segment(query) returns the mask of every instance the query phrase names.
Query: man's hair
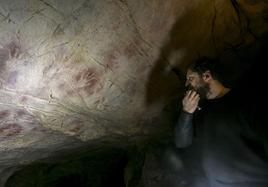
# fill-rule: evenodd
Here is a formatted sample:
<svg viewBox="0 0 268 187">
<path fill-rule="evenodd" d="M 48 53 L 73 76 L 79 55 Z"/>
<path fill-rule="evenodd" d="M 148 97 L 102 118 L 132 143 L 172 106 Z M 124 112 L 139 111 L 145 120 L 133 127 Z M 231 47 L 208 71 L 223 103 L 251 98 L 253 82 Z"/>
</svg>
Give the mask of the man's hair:
<svg viewBox="0 0 268 187">
<path fill-rule="evenodd" d="M 224 67 L 220 65 L 220 61 L 218 59 L 214 59 L 206 57 L 202 57 L 197 60 L 192 64 L 188 67 L 194 72 L 197 72 L 200 76 L 207 71 L 209 71 L 211 74 L 212 78 L 219 81 L 223 83 L 225 82 L 222 74 L 224 70 Z"/>
</svg>

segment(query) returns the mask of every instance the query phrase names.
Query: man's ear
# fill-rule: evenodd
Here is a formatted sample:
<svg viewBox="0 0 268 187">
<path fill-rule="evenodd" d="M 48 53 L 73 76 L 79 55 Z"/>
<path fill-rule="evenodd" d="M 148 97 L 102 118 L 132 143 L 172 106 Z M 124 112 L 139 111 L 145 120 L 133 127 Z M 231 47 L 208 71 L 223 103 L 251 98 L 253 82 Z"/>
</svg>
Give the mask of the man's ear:
<svg viewBox="0 0 268 187">
<path fill-rule="evenodd" d="M 208 81 L 212 79 L 212 76 L 209 70 L 208 70 L 202 74 L 202 77 L 204 81 Z"/>
</svg>

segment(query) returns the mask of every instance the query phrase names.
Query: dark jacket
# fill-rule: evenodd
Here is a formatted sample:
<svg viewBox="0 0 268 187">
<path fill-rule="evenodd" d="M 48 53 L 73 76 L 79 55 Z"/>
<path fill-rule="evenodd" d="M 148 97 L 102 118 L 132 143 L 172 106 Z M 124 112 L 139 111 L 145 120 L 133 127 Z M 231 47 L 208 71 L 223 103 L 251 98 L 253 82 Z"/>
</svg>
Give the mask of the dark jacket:
<svg viewBox="0 0 268 187">
<path fill-rule="evenodd" d="M 196 111 L 193 115 L 182 111 L 175 128 L 175 143 L 177 147 L 181 148 L 189 146 L 196 143 L 199 150 L 198 153 L 202 162 L 203 168 L 212 187 L 261 187 L 268 186 L 268 157 L 267 150 L 268 144 L 267 121 L 260 114 L 254 105 L 244 103 L 235 92 L 231 91 L 223 97 L 216 99 L 207 101 L 202 107 L 202 111 Z"/>
</svg>

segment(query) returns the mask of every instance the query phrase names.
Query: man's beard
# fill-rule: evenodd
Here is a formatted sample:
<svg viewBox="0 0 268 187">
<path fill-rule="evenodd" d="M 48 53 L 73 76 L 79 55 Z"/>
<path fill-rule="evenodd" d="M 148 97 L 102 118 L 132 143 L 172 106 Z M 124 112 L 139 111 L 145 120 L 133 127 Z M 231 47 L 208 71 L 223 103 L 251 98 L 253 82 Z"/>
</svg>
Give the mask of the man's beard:
<svg viewBox="0 0 268 187">
<path fill-rule="evenodd" d="M 200 85 L 195 87 L 191 86 L 187 86 L 189 87 L 186 89 L 191 90 L 192 90 L 196 91 L 199 95 L 200 96 L 200 100 L 202 100 L 207 99 L 207 95 L 210 89 L 209 90 L 209 85 L 205 83 L 201 84 Z"/>
</svg>

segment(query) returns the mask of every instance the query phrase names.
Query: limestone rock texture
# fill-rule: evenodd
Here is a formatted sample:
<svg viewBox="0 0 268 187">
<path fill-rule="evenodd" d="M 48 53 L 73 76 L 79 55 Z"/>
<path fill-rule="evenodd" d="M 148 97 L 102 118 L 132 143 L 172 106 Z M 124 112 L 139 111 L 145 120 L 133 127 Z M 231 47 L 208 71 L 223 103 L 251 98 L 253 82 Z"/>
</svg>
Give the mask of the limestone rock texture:
<svg viewBox="0 0 268 187">
<path fill-rule="evenodd" d="M 162 111 L 168 103 L 182 93 L 182 79 L 175 74 L 173 69 L 184 72 L 187 65 L 200 56 L 217 56 L 227 49 L 254 42 L 268 31 L 268 0 L 262 0 L 120 0 L 0 0 L 0 161 L 0 181 L 3 185 L 7 177 L 19 167 L 37 160 L 51 156 L 56 152 L 68 150 L 97 141 L 102 141 L 110 143 L 123 144 L 163 133 L 169 132 L 172 127 Z"/>
</svg>

